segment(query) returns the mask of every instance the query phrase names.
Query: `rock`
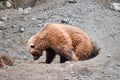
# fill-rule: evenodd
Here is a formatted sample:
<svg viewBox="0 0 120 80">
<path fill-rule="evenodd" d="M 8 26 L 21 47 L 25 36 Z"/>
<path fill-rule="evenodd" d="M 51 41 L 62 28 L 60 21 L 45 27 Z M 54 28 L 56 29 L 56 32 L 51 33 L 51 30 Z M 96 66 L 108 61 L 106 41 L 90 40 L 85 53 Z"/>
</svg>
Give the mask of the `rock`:
<svg viewBox="0 0 120 80">
<path fill-rule="evenodd" d="M 29 21 L 28 18 L 25 17 L 23 18 L 25 22 Z"/>
<path fill-rule="evenodd" d="M 110 9 L 112 9 L 116 11 L 120 11 L 120 3 L 113 3 L 115 2 L 109 4 Z"/>
<path fill-rule="evenodd" d="M 111 58 L 112 55 L 107 55 L 108 58 Z"/>
<path fill-rule="evenodd" d="M 66 61 L 65 63 L 70 64 L 71 62 L 70 61 Z"/>
<path fill-rule="evenodd" d="M 30 7 L 26 8 L 25 8 L 22 13 L 24 15 L 29 14 L 32 8 Z"/>
<path fill-rule="evenodd" d="M 0 30 L 3 30 L 7 28 L 5 24 L 1 21 L 0 22 Z"/>
<path fill-rule="evenodd" d="M 67 76 L 66 78 L 65 76 L 64 80 L 68 80 Z"/>
<path fill-rule="evenodd" d="M 64 19 L 60 21 L 63 23 L 64 23 L 68 24 L 70 20 L 71 19 L 65 18 Z"/>
<path fill-rule="evenodd" d="M 120 64 L 117 64 L 118 67 L 120 67 Z"/>
<path fill-rule="evenodd" d="M 39 58 L 44 59 L 45 59 L 45 56 L 42 56 Z"/>
<path fill-rule="evenodd" d="M 12 7 L 11 0 L 7 0 L 9 1 L 6 1 L 6 7 L 8 8 Z"/>
<path fill-rule="evenodd" d="M 41 17 L 37 17 L 38 20 L 41 20 Z"/>
<path fill-rule="evenodd" d="M 34 17 L 30 20 L 35 21 L 37 19 Z"/>
<path fill-rule="evenodd" d="M 75 65 L 71 64 L 70 63 L 70 67 L 73 67 Z"/>
<path fill-rule="evenodd" d="M 29 11 L 27 10 L 23 10 L 23 13 L 21 14 L 25 15 L 29 14 Z"/>
<path fill-rule="evenodd" d="M 24 9 L 21 7 L 18 8 L 19 14 L 21 14 L 26 15 L 31 13 L 29 12 L 33 9 L 30 7 Z"/>
<path fill-rule="evenodd" d="M 25 59 L 23 60 L 28 60 L 28 57 L 26 56 L 22 57 Z"/>
<path fill-rule="evenodd" d="M 77 3 L 77 1 L 75 0 L 70 0 L 67 2 L 72 3 Z"/>
<path fill-rule="evenodd" d="M 18 26 L 16 25 L 11 25 L 11 28 L 16 28 Z"/>
<path fill-rule="evenodd" d="M 24 27 L 20 27 L 20 31 L 21 33 L 25 31 L 25 28 Z"/>
<path fill-rule="evenodd" d="M 1 18 L 2 21 L 7 21 L 8 20 L 8 16 L 7 15 L 3 15 Z"/>
<path fill-rule="evenodd" d="M 39 27 L 43 27 L 43 24 L 39 23 L 38 26 Z"/>
</svg>

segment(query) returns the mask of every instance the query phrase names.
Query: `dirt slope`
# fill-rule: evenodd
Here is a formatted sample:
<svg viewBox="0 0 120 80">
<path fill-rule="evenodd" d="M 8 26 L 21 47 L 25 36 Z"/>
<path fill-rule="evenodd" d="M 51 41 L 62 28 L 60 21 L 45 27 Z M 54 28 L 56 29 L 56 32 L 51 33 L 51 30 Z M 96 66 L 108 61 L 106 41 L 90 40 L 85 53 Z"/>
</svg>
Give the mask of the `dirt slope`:
<svg viewBox="0 0 120 80">
<path fill-rule="evenodd" d="M 9 66 L 0 70 L 0 80 L 119 80 L 120 78 L 120 25 L 120 12 L 115 11 L 111 10 L 107 7 L 108 2 L 105 0 L 77 0 L 77 3 L 68 3 L 68 0 L 43 0 L 39 2 L 38 2 L 36 6 L 28 13 L 30 14 L 22 15 L 21 15 L 20 11 L 15 9 L 12 9 L 0 10 L 0 17 L 7 15 L 8 19 L 3 21 L 7 27 L 8 28 L 4 30 L 0 30 L 0 53 L 2 54 L 6 54 L 10 56 L 14 59 L 14 64 L 13 66 Z M 59 63 L 58 57 L 56 57 L 56 58 L 52 64 L 41 64 L 43 63 L 38 64 L 38 62 L 43 61 L 45 60 L 45 56 L 44 56 L 37 61 L 32 61 L 32 57 L 29 53 L 28 55 L 27 46 L 27 40 L 40 29 L 42 24 L 43 25 L 49 22 L 62 23 L 60 21 L 64 19 L 65 19 L 69 20 L 68 24 L 80 27 L 82 29 L 90 36 L 92 40 L 96 42 L 99 47 L 101 48 L 100 53 L 98 56 L 92 59 L 84 61 L 73 62 L 69 62 L 62 64 Z M 20 31 L 22 27 L 23 31 Z"/>
</svg>

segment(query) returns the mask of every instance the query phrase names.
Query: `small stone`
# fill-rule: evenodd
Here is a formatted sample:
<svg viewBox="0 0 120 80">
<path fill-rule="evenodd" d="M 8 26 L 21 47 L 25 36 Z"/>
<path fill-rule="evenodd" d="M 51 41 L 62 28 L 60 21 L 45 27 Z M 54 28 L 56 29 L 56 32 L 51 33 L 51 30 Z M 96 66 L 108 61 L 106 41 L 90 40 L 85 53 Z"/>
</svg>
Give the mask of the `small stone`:
<svg viewBox="0 0 120 80">
<path fill-rule="evenodd" d="M 8 20 L 8 16 L 7 15 L 3 15 L 1 18 L 2 21 L 7 21 Z"/>
<path fill-rule="evenodd" d="M 0 22 L 0 30 L 3 30 L 7 28 L 5 24 L 1 21 Z"/>
<path fill-rule="evenodd" d="M 111 55 L 107 55 L 108 58 L 111 58 Z"/>
<path fill-rule="evenodd" d="M 111 77 L 111 75 L 107 75 L 107 77 Z"/>
<path fill-rule="evenodd" d="M 24 15 L 25 15 L 29 14 L 28 10 L 24 10 L 22 13 Z"/>
<path fill-rule="evenodd" d="M 6 7 L 8 8 L 12 7 L 11 0 L 7 0 L 9 1 L 6 1 Z"/>
<path fill-rule="evenodd" d="M 21 27 L 20 30 L 21 33 L 25 31 L 25 28 L 23 27 Z"/>
<path fill-rule="evenodd" d="M 39 23 L 38 26 L 39 27 L 43 27 L 43 24 Z"/>
<path fill-rule="evenodd" d="M 24 60 L 28 60 L 28 59 L 25 55 L 24 58 L 23 56 Z"/>
<path fill-rule="evenodd" d="M 22 13 L 24 15 L 29 14 L 32 8 L 30 7 L 26 8 L 25 8 Z"/>
<path fill-rule="evenodd" d="M 41 17 L 37 17 L 38 20 L 41 20 Z"/>
<path fill-rule="evenodd" d="M 120 64 L 117 64 L 118 67 L 120 67 Z"/>
<path fill-rule="evenodd" d="M 72 3 L 77 3 L 77 1 L 75 0 L 70 0 L 67 2 Z"/>
<path fill-rule="evenodd" d="M 45 57 L 43 56 L 39 57 L 42 59 L 45 59 Z"/>
<path fill-rule="evenodd" d="M 116 11 L 120 11 L 120 3 L 113 3 L 115 2 L 109 4 L 109 6 L 110 8 Z"/>
<path fill-rule="evenodd" d="M 71 64 L 70 63 L 70 67 L 73 67 L 75 65 Z"/>
<path fill-rule="evenodd" d="M 70 64 L 71 62 L 70 61 L 66 61 L 65 63 Z"/>
<path fill-rule="evenodd" d="M 14 25 L 11 25 L 11 28 L 16 28 L 18 26 Z"/>
<path fill-rule="evenodd" d="M 63 23 L 64 23 L 68 24 L 70 20 L 71 19 L 66 18 L 60 21 Z"/>
<path fill-rule="evenodd" d="M 25 17 L 24 16 L 24 21 L 28 22 L 27 21 L 29 20 Z"/>
<path fill-rule="evenodd" d="M 33 17 L 31 20 L 34 21 L 37 19 Z"/>
<path fill-rule="evenodd" d="M 67 76 L 66 78 L 65 76 L 64 80 L 68 80 Z"/>
</svg>

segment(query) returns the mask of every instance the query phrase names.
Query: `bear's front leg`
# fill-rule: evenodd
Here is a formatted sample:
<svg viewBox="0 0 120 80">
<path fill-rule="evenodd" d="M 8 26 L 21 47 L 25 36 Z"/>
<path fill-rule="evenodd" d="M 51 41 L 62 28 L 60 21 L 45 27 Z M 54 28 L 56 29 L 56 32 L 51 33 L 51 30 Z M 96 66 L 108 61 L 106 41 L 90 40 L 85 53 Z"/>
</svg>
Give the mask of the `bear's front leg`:
<svg viewBox="0 0 120 80">
<path fill-rule="evenodd" d="M 47 64 L 51 63 L 56 55 L 56 53 L 54 52 L 55 51 L 50 48 L 47 48 L 46 51 L 46 63 L 49 63 Z"/>
</svg>

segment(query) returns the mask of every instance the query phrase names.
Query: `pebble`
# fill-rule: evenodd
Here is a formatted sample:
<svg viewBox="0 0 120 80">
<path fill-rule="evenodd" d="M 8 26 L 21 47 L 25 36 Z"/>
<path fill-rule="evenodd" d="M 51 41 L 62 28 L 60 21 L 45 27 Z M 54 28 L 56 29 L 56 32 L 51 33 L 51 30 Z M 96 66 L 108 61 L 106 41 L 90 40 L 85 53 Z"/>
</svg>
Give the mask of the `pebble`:
<svg viewBox="0 0 120 80">
<path fill-rule="evenodd" d="M 38 20 L 41 20 L 41 17 L 37 17 Z"/>
<path fill-rule="evenodd" d="M 12 7 L 11 0 L 7 0 L 9 1 L 6 1 L 6 7 L 8 8 Z"/>
<path fill-rule="evenodd" d="M 31 7 L 26 8 L 24 9 L 20 7 L 18 8 L 19 14 L 21 14 L 25 15 L 29 14 L 32 9 Z"/>
<path fill-rule="evenodd" d="M 25 15 L 29 14 L 28 10 L 23 10 L 22 14 Z"/>
<path fill-rule="evenodd" d="M 37 19 L 33 17 L 31 20 L 34 21 Z"/>
<path fill-rule="evenodd" d="M 45 56 L 42 56 L 39 58 L 44 59 L 45 59 Z"/>
<path fill-rule="evenodd" d="M 64 19 L 60 21 L 63 23 L 64 23 L 68 24 L 70 20 L 71 19 L 65 18 Z"/>
<path fill-rule="evenodd" d="M 16 28 L 18 26 L 16 25 L 11 25 L 11 28 Z"/>
<path fill-rule="evenodd" d="M 39 27 L 43 27 L 43 24 L 39 23 L 38 26 Z"/>
<path fill-rule="evenodd" d="M 117 64 L 118 67 L 120 67 L 120 64 Z"/>
<path fill-rule="evenodd" d="M 21 33 L 25 31 L 25 28 L 23 27 L 21 27 L 20 30 Z"/>
<path fill-rule="evenodd" d="M 67 2 L 72 3 L 77 3 L 77 0 L 70 0 Z"/>
<path fill-rule="evenodd" d="M 111 77 L 111 75 L 107 75 L 107 77 Z"/>
<path fill-rule="evenodd" d="M 29 20 L 25 17 L 23 18 L 26 23 L 27 21 Z"/>
<path fill-rule="evenodd" d="M 116 11 L 120 11 L 120 3 L 118 3 L 112 2 L 114 3 L 110 3 L 109 6 L 110 8 Z"/>
<path fill-rule="evenodd" d="M 4 24 L 1 20 L 0 22 L 0 30 L 3 30 L 7 28 L 5 24 L 5 22 Z"/>
<path fill-rule="evenodd" d="M 24 56 L 24 58 L 23 56 L 24 60 L 28 60 L 28 57 Z"/>
<path fill-rule="evenodd" d="M 71 62 L 70 61 L 66 61 L 65 63 L 70 64 Z"/>
<path fill-rule="evenodd" d="M 75 65 L 71 64 L 70 63 L 70 67 L 73 67 Z"/>
<path fill-rule="evenodd" d="M 66 78 L 65 76 L 64 80 L 68 80 L 67 76 Z"/>
<path fill-rule="evenodd" d="M 111 55 L 107 55 L 108 58 L 111 58 Z"/>
<path fill-rule="evenodd" d="M 32 8 L 30 7 L 24 9 L 22 14 L 27 15 L 25 14 L 29 14 Z"/>
<path fill-rule="evenodd" d="M 8 20 L 8 16 L 7 15 L 3 15 L 1 18 L 2 21 L 7 21 Z"/>
</svg>

